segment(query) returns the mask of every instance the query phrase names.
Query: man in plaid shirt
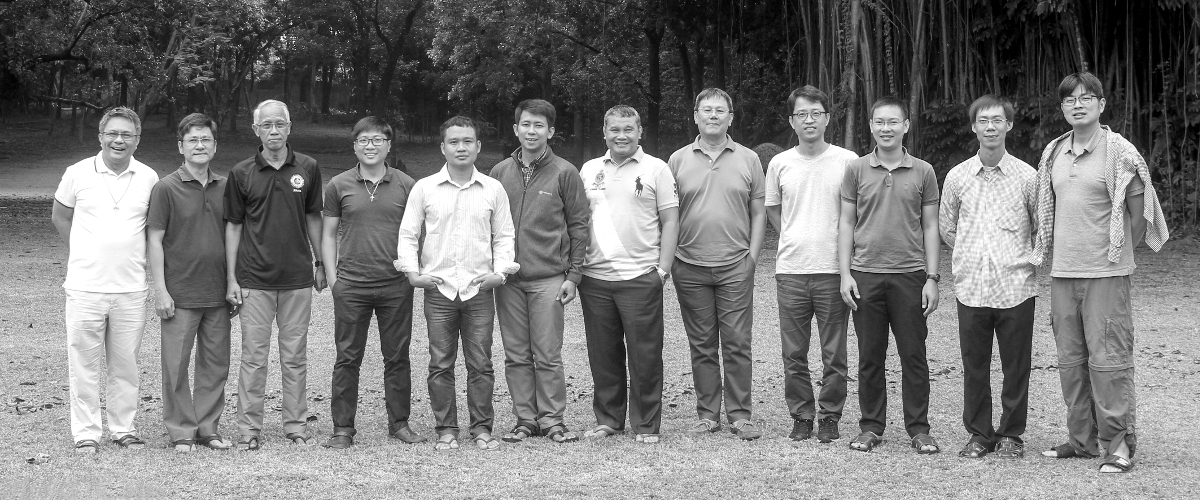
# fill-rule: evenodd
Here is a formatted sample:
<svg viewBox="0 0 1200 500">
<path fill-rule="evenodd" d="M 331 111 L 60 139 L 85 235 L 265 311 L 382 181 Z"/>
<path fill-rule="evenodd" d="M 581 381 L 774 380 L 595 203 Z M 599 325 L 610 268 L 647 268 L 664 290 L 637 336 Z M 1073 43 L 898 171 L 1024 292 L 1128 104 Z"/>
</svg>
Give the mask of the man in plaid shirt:
<svg viewBox="0 0 1200 500">
<path fill-rule="evenodd" d="M 1001 458 L 1021 458 L 1025 455 L 1022 437 L 1026 427 L 1036 288 L 1034 267 L 1029 261 L 1033 246 L 1036 171 L 1029 165 L 1006 152 L 1005 138 L 1012 125 L 1014 110 L 1012 103 L 993 95 L 984 95 L 970 106 L 972 129 L 979 141 L 979 153 L 954 167 L 945 179 L 939 216 L 942 239 L 953 250 L 952 264 L 959 319 L 959 331 L 964 373 L 964 398 L 963 421 L 970 438 L 959 454 L 968 458 L 980 458 L 992 451 Z M 993 332 L 997 341 L 1003 375 L 1001 398 L 1002 414 L 998 428 L 993 427 L 990 374 Z"/>
</svg>

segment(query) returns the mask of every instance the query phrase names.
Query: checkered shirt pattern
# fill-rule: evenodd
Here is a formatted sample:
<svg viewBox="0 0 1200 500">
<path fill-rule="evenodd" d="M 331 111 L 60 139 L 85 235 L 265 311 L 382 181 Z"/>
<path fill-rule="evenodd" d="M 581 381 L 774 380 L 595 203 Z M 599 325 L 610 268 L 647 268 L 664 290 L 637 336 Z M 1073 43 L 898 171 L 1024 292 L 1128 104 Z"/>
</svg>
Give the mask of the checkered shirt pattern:
<svg viewBox="0 0 1200 500">
<path fill-rule="evenodd" d="M 953 248 L 952 263 L 956 296 L 959 301 L 970 307 L 1011 308 L 1036 295 L 1035 266 L 1029 262 L 1033 249 L 1034 214 L 1036 209 L 1036 172 L 1030 165 L 1006 153 L 995 170 L 987 171 L 977 155 L 961 163 L 948 173 L 944 183 L 939 219 L 943 239 Z"/>
</svg>

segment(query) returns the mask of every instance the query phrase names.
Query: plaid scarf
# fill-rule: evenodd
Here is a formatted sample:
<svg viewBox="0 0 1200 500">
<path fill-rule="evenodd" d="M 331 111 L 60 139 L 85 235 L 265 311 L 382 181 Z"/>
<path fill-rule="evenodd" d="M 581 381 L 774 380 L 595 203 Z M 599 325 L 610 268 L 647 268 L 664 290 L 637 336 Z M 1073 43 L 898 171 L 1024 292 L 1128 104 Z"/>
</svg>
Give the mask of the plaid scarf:
<svg viewBox="0 0 1200 500">
<path fill-rule="evenodd" d="M 1145 186 L 1143 215 L 1147 222 L 1145 241 L 1154 251 L 1159 251 L 1168 238 L 1168 229 L 1144 159 L 1132 144 L 1107 126 L 1102 126 L 1107 132 L 1107 151 L 1104 178 L 1112 204 L 1110 218 L 1108 261 L 1119 262 L 1124 242 L 1123 218 L 1125 206 L 1125 193 L 1134 176 L 1140 177 Z M 1036 179 L 1037 199 L 1037 232 L 1034 251 L 1031 261 L 1035 266 L 1045 262 L 1052 251 L 1052 246 L 1055 204 L 1051 173 L 1055 158 L 1061 146 L 1069 147 L 1072 134 L 1068 132 L 1049 143 L 1044 150 L 1040 160 Z"/>
</svg>

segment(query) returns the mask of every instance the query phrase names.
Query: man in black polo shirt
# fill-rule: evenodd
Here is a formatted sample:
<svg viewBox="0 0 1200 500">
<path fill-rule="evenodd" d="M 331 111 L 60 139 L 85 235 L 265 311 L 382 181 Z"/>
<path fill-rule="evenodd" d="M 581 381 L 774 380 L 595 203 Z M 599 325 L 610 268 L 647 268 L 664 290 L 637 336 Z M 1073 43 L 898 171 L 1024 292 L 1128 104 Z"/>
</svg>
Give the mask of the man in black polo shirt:
<svg viewBox="0 0 1200 500">
<path fill-rule="evenodd" d="M 178 452 L 193 452 L 196 443 L 219 451 L 233 447 L 218 434 L 219 421 L 225 406 L 225 387 L 229 373 L 231 320 L 230 309 L 223 298 L 226 288 L 223 205 L 226 178 L 211 171 L 208 167 L 216 152 L 215 124 L 206 114 L 194 113 L 184 118 L 178 126 L 178 146 L 185 162 L 175 172 L 161 179 L 152 191 L 149 205 L 147 251 L 155 287 L 156 312 L 161 320 L 161 343 L 163 419 L 170 440 Z M 194 390 L 189 383 L 188 367 L 194 345 L 196 350 Z"/>
<path fill-rule="evenodd" d="M 321 292 L 326 284 L 325 272 L 314 272 L 313 266 L 321 267 L 321 174 L 316 161 L 311 157 L 293 152 L 287 143 L 291 118 L 286 105 L 280 101 L 265 100 L 255 108 L 252 127 L 263 144 L 257 155 L 238 164 L 231 170 L 225 191 L 226 251 L 228 266 L 226 299 L 241 309 L 242 346 L 238 393 L 239 450 L 257 450 L 260 444 L 272 320 L 278 324 L 282 388 L 282 417 L 285 436 L 295 444 L 309 444 L 312 437 L 307 431 L 308 411 L 306 393 L 307 356 L 306 347 L 312 297 L 309 286 Z"/>
<path fill-rule="evenodd" d="M 360 120 L 352 130 L 353 148 L 358 160 L 357 166 L 332 178 L 324 192 L 322 251 L 324 267 L 334 300 L 336 362 L 332 378 L 331 407 L 334 433 L 324 446 L 337 449 L 350 448 L 356 433 L 355 420 L 358 400 L 360 371 L 372 312 L 378 320 L 381 350 L 384 358 L 384 391 L 389 435 L 407 443 L 425 442 L 427 438 L 414 434 L 408 424 L 411 402 L 411 374 L 409 352 L 412 328 L 413 287 L 395 267 L 399 230 L 408 196 L 415 180 L 387 164 L 393 133 L 392 127 L 378 117 L 370 116 Z"/>
</svg>

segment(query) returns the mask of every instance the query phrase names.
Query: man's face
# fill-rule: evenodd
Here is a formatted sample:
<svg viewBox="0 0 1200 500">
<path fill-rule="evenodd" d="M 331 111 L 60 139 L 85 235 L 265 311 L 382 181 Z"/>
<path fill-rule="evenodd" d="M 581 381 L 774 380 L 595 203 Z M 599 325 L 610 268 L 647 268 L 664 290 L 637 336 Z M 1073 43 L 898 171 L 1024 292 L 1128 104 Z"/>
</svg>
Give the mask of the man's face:
<svg viewBox="0 0 1200 500">
<path fill-rule="evenodd" d="M 258 122 L 253 125 L 254 130 L 266 150 L 277 151 L 285 149 L 290 129 L 290 125 L 282 107 L 275 105 L 262 108 L 259 113 Z"/>
<path fill-rule="evenodd" d="M 361 165 L 369 167 L 374 167 L 384 163 L 390 151 L 391 142 L 387 139 L 386 135 L 379 131 L 374 131 L 368 130 L 359 134 L 355 139 L 353 143 L 353 147 L 357 158 Z"/>
<path fill-rule="evenodd" d="M 139 134 L 133 122 L 125 118 L 113 116 L 109 119 L 105 126 L 103 131 L 99 133 L 99 140 L 102 147 L 102 157 L 108 164 L 125 162 L 132 156 L 139 142 Z"/>
<path fill-rule="evenodd" d="M 726 100 L 720 97 L 711 97 L 701 100 L 695 111 L 694 118 L 700 134 L 712 137 L 724 136 L 732 122 L 732 112 Z"/>
<path fill-rule="evenodd" d="M 184 161 L 193 165 L 204 166 L 211 162 L 215 155 L 217 147 L 213 133 L 209 127 L 202 127 L 192 126 L 184 136 L 182 140 L 178 141 L 178 151 L 183 155 Z"/>
<path fill-rule="evenodd" d="M 531 151 L 542 151 L 554 134 L 554 128 L 549 126 L 547 118 L 543 116 L 531 113 L 528 111 L 523 111 L 517 124 L 514 124 L 513 130 L 515 135 L 521 143 L 523 149 Z M 529 162 L 536 158 L 529 158 Z"/>
<path fill-rule="evenodd" d="M 980 144 L 981 148 L 993 149 L 1004 148 L 1006 135 L 1011 127 L 1011 123 L 1007 118 L 1002 107 L 995 106 L 980 110 L 972 124 L 972 129 L 975 133 Z"/>
<path fill-rule="evenodd" d="M 1060 102 L 1066 121 L 1073 127 L 1089 126 L 1097 123 L 1105 107 L 1105 99 L 1100 98 L 1080 85 L 1071 94 Z M 1091 101 L 1086 103 L 1083 101 Z"/>
<path fill-rule="evenodd" d="M 871 129 L 873 137 L 878 147 L 886 150 L 890 150 L 902 147 L 903 139 L 909 128 L 910 122 L 904 115 L 903 111 L 897 106 L 882 106 L 874 111 L 871 122 Z"/>
<path fill-rule="evenodd" d="M 607 146 L 613 156 L 628 157 L 633 155 L 637 151 L 642 132 L 641 128 L 636 117 L 627 117 L 613 116 L 608 119 L 604 132 L 604 138 Z"/>
<path fill-rule="evenodd" d="M 482 144 L 477 140 L 475 129 L 471 127 L 463 127 L 453 126 L 446 130 L 440 147 L 448 165 L 454 168 L 467 168 L 474 165 Z"/>
<path fill-rule="evenodd" d="M 829 121 L 829 115 L 822 104 L 800 98 L 796 101 L 790 117 L 790 123 L 798 138 L 801 142 L 810 143 L 822 141 Z"/>
</svg>

